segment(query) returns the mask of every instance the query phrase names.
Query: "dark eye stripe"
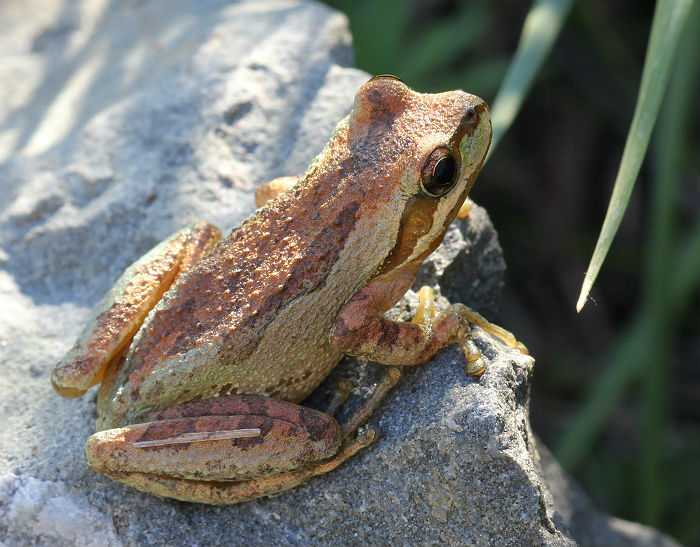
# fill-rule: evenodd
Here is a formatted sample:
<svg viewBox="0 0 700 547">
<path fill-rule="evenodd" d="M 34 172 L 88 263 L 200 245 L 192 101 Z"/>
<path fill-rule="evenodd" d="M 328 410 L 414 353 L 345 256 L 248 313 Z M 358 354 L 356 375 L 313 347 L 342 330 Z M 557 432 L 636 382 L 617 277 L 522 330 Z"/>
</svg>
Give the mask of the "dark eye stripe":
<svg viewBox="0 0 700 547">
<path fill-rule="evenodd" d="M 448 193 L 457 181 L 459 169 L 456 161 L 450 149 L 443 146 L 434 150 L 428 158 L 421 172 L 421 183 L 423 191 L 431 197 L 440 197 Z"/>
<path fill-rule="evenodd" d="M 429 232 L 432 228 L 436 210 L 438 205 L 438 200 L 421 198 L 416 196 L 408 200 L 402 214 L 396 243 L 380 268 L 379 274 L 385 273 L 399 266 L 412 256 L 420 238 Z M 427 249 L 425 255 L 430 254 L 435 247 Z M 436 242 L 438 245 L 442 238 L 436 238 Z M 419 257 L 421 263 L 423 258 Z"/>
</svg>

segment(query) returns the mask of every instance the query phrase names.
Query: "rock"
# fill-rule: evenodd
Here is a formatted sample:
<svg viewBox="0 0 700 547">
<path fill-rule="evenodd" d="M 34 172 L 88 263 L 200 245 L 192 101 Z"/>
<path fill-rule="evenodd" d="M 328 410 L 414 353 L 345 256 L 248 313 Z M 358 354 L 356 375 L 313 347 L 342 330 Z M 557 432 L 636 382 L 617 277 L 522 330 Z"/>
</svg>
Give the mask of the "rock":
<svg viewBox="0 0 700 547">
<path fill-rule="evenodd" d="M 528 421 L 528 396 L 534 362 L 480 332 L 476 340 L 489 364 L 481 380 L 467 378 L 461 353 L 450 347 L 428 365 L 409 370 L 373 419 L 382 437 L 339 469 L 280 496 L 228 507 L 193 505 L 142 494 L 92 472 L 83 460 L 82 445 L 94 428 L 96 390 L 77 400 L 60 399 L 50 388 L 49 372 L 78 335 L 92 307 L 128 264 L 181 225 L 202 218 L 230 230 L 253 209 L 252 189 L 277 175 L 300 173 L 325 142 L 335 123 L 349 110 L 355 91 L 368 75 L 351 68 L 350 38 L 345 17 L 320 4 L 275 1 L 247 3 L 173 1 L 108 3 L 14 0 L 5 2 L 0 17 L 7 32 L 0 39 L 0 112 L 0 367 L 0 545 L 161 545 L 434 543 L 512 545 L 607 544 L 611 538 L 633 538 L 637 545 L 661 543 L 660 534 L 596 513 L 551 460 L 542 459 Z M 491 315 L 495 312 L 504 267 L 495 233 L 484 211 L 477 207 L 466 221 L 450 229 L 446 246 L 426 265 L 417 284 L 437 285 L 442 293 Z M 350 377 L 356 387 L 345 413 L 369 394 L 385 367 L 346 359 L 308 403 L 322 409 L 337 378 Z M 410 314 L 416 295 L 410 296 L 392 312 Z"/>
<path fill-rule="evenodd" d="M 4 528 L 3 545 L 24 544 L 28 538 L 58 538 L 78 547 L 94 545 L 115 546 L 122 544 L 117 538 L 113 524 L 106 515 L 93 508 L 81 492 L 71 492 L 64 483 L 52 481 L 43 481 L 27 475 L 17 476 L 12 473 L 0 476 L 0 499 Z"/>
</svg>

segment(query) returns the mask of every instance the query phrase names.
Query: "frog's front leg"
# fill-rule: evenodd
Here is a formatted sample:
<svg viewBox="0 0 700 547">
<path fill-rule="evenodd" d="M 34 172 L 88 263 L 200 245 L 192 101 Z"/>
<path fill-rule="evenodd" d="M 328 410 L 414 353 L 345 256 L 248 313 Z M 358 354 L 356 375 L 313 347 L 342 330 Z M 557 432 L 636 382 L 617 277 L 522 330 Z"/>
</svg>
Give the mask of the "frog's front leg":
<svg viewBox="0 0 700 547">
<path fill-rule="evenodd" d="M 507 345 L 526 353 L 526 348 L 508 331 L 490 323 L 481 316 L 463 304 L 453 304 L 442 312 L 435 314 L 430 289 L 426 288 L 419 293 L 420 301 L 417 316 L 412 323 L 392 321 L 382 316 L 385 312 L 415 280 L 415 269 L 406 268 L 374 279 L 354 295 L 341 310 L 334 324 L 331 334 L 331 342 L 345 353 L 391 365 L 413 365 L 425 363 L 440 349 L 449 343 L 459 342 L 467 358 L 467 372 L 471 375 L 480 375 L 484 370 L 485 366 L 476 347 L 469 337 L 470 321 L 504 341 Z"/>
<path fill-rule="evenodd" d="M 329 415 L 303 406 L 258 396 L 230 395 L 180 405 L 151 413 L 145 417 L 149 422 L 98 432 L 90 437 L 85 446 L 86 456 L 91 467 L 113 479 L 147 492 L 187 501 L 215 504 L 229 504 L 276 493 L 297 486 L 313 476 L 332 470 L 375 439 L 377 431 L 371 428 L 353 438 L 348 437 L 362 421 L 355 419 L 351 427 L 342 427 Z M 395 382 L 390 381 L 377 389 L 381 397 Z M 375 405 L 376 395 L 363 408 Z"/>
<path fill-rule="evenodd" d="M 457 313 L 443 312 L 437 315 L 434 320 L 422 324 L 417 322 L 398 322 L 387 319 L 383 315 L 405 292 L 412 285 L 418 266 L 417 264 L 412 267 L 393 271 L 389 274 L 378 276 L 357 292 L 344 306 L 336 319 L 331 332 L 331 342 L 343 352 L 355 356 L 370 359 L 387 365 L 413 365 L 425 363 L 442 347 L 451 342 L 461 329 L 469 328 L 467 324 Z"/>
<path fill-rule="evenodd" d="M 148 313 L 184 272 L 188 270 L 210 251 L 221 238 L 219 229 L 209 223 L 198 223 L 183 228 L 158 245 L 127 268 L 110 290 L 97 305 L 90 320 L 73 347 L 53 371 L 51 378 L 54 389 L 63 397 L 80 397 L 90 387 L 100 382 L 109 364 L 121 357 Z"/>
</svg>

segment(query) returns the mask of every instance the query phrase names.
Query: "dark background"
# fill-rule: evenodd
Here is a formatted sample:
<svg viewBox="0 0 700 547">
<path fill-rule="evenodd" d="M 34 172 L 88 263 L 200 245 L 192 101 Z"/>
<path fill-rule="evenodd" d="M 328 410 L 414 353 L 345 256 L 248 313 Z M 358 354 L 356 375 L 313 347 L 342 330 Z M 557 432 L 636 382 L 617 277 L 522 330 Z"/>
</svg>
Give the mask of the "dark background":
<svg viewBox="0 0 700 547">
<path fill-rule="evenodd" d="M 654 8 L 651 2 L 589 0 L 574 4 L 562 32 L 536 80 L 516 120 L 484 168 L 470 196 L 488 210 L 499 233 L 509 270 L 498 322 L 518 335 L 537 359 L 531 406 L 534 431 L 560 456 L 566 443 L 579 443 L 578 457 L 564 462 L 601 508 L 622 517 L 657 526 L 687 545 L 700 543 L 700 283 L 696 282 L 690 299 L 657 330 L 670 341 L 655 376 L 644 377 L 655 363 L 639 363 L 646 368 L 605 413 L 604 428 L 588 442 L 570 438 L 572 425 L 603 374 L 616 367 L 622 344 L 647 345 L 650 337 L 630 334 L 643 314 L 665 313 L 663 309 L 640 305 L 646 290 L 652 194 L 654 135 L 624 220 L 585 309 L 577 315 L 574 305 L 606 211 L 635 104 Z M 512 0 L 498 2 L 337 0 L 327 2 L 349 15 L 355 45 L 356 66 L 372 74 L 393 73 L 421 92 L 463 88 L 492 102 L 518 41 L 530 3 Z M 698 179 L 700 134 L 697 100 L 692 103 L 690 130 L 675 153 L 682 168 L 681 192 L 674 198 L 677 234 L 684 234 L 697 221 L 700 199 Z"/>
</svg>

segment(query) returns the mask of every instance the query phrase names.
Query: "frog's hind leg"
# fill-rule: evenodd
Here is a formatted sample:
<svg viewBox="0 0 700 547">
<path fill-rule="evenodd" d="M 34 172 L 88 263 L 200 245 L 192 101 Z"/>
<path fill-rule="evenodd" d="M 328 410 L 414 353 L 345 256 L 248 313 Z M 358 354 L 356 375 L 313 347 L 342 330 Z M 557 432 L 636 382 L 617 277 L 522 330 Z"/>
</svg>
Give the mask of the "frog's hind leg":
<svg viewBox="0 0 700 547">
<path fill-rule="evenodd" d="M 96 433 L 86 442 L 85 451 L 89 464 L 96 470 L 114 479 L 141 490 L 186 501 L 215 504 L 229 504 L 276 493 L 303 483 L 311 477 L 332 470 L 376 438 L 376 430 L 369 428 L 350 439 L 345 439 L 336 420 L 324 413 L 295 404 L 257 396 L 229 395 L 184 404 L 154 412 L 144 417 L 151 421 Z"/>
<path fill-rule="evenodd" d="M 140 490 L 185 501 L 214 504 L 230 504 L 277 493 L 294 487 L 317 475 L 333 470 L 377 438 L 377 430 L 371 426 L 356 432 L 402 375 L 399 367 L 390 367 L 370 397 L 341 425 L 328 414 L 295 404 L 257 396 L 229 395 L 184 404 L 156 411 L 142 417 L 149 422 L 97 432 L 86 442 L 85 453 L 91 467 L 111 478 Z M 349 385 L 341 385 L 330 406 L 337 407 L 347 395 Z"/>
<path fill-rule="evenodd" d="M 382 400 L 386 395 L 398 382 L 402 376 L 402 372 L 400 367 L 391 366 L 380 380 L 371 396 L 349 417 L 341 424 L 341 429 L 343 433 L 343 437 L 347 438 L 359 428 L 380 405 Z"/>
<path fill-rule="evenodd" d="M 221 237 L 220 230 L 209 223 L 196 223 L 180 230 L 128 267 L 110 290 L 97 305 L 90 320 L 73 347 L 53 371 L 51 379 L 55 390 L 63 397 L 79 397 L 90 387 L 100 382 L 105 370 L 110 363 L 119 359 L 149 312 L 173 284 L 177 282 L 180 275 L 189 269 L 211 250 Z"/>
<path fill-rule="evenodd" d="M 376 437 L 376 429 L 368 428 L 353 439 L 344 442 L 336 455 L 332 458 L 317 464 L 294 471 L 255 479 L 239 481 L 214 481 L 185 479 L 138 472 L 127 473 L 116 471 L 102 471 L 106 476 L 142 491 L 183 501 L 220 505 L 233 504 L 279 493 L 300 485 L 317 475 L 321 475 L 334 469 L 350 458 L 360 450 L 373 442 Z"/>
</svg>

